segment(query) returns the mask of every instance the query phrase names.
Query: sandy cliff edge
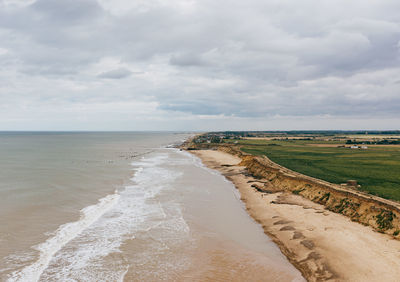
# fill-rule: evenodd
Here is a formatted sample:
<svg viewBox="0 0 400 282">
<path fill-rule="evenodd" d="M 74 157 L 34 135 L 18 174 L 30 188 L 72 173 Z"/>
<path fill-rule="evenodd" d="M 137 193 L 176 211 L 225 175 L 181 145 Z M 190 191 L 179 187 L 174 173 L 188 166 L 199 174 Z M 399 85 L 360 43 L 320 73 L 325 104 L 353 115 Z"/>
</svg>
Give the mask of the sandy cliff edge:
<svg viewBox="0 0 400 282">
<path fill-rule="evenodd" d="M 400 241 L 392 239 L 390 236 L 378 233 L 370 226 L 364 226 L 351 220 L 343 215 L 330 211 L 321 203 L 316 203 L 293 192 L 278 190 L 274 191 L 274 187 L 281 183 L 272 184 L 261 176 L 255 177 L 245 165 L 246 160 L 241 156 L 235 156 L 234 154 L 215 150 L 196 150 L 191 152 L 197 156 L 209 167 L 218 170 L 227 178 L 232 181 L 239 190 L 248 212 L 255 220 L 261 224 L 264 230 L 280 248 L 293 265 L 297 267 L 308 281 L 398 281 L 400 274 Z M 281 185 L 288 185 L 282 181 Z"/>
</svg>

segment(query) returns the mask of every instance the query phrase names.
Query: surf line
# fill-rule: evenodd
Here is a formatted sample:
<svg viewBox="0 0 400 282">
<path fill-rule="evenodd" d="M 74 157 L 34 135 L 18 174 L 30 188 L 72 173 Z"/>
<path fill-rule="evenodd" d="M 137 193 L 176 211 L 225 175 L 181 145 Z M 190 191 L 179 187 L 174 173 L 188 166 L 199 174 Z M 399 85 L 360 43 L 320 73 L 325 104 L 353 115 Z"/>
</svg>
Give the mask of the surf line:
<svg viewBox="0 0 400 282">
<path fill-rule="evenodd" d="M 51 237 L 44 242 L 33 247 L 40 252 L 39 259 L 32 264 L 25 267 L 21 270 L 13 272 L 8 279 L 7 282 L 38 281 L 40 277 L 49 264 L 54 255 L 68 243 L 75 238 L 82 232 L 96 221 L 109 210 L 116 205 L 120 197 L 116 190 L 114 193 L 99 199 L 98 203 L 84 208 L 80 212 L 80 216 L 79 220 L 61 225 L 55 232 L 55 235 Z"/>
</svg>

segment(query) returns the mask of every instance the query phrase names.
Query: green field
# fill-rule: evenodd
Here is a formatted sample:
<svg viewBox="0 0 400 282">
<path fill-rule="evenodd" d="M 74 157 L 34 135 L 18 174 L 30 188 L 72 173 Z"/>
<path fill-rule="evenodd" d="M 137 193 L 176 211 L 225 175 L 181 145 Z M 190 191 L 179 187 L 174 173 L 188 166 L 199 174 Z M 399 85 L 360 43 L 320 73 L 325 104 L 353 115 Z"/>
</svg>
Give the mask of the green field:
<svg viewBox="0 0 400 282">
<path fill-rule="evenodd" d="M 256 155 L 265 155 L 275 162 L 295 171 L 334 183 L 344 183 L 350 179 L 357 180 L 361 186 L 360 190 L 386 198 L 400 201 L 400 147 L 370 147 L 366 150 L 361 150 L 345 148 L 329 147 L 319 147 L 311 146 L 312 143 L 336 144 L 339 145 L 344 143 L 337 142 L 316 140 L 309 141 L 305 140 L 238 140 L 238 144 L 242 145 L 242 151 Z M 227 140 L 227 142 L 235 142 L 232 140 Z"/>
</svg>

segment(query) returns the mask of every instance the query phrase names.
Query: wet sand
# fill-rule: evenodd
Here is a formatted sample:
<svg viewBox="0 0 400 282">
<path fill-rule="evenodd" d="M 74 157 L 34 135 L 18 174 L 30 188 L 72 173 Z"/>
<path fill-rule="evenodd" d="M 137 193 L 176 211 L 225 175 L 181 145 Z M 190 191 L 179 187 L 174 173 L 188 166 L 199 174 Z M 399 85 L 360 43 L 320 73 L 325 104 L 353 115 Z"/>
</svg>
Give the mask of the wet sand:
<svg viewBox="0 0 400 282">
<path fill-rule="evenodd" d="M 125 242 L 121 252 L 129 266 L 124 277 L 124 281 L 271 281 L 301 282 L 305 280 L 301 274 L 287 259 L 273 242 L 264 233 L 261 227 L 246 213 L 245 206 L 240 199 L 240 195 L 233 185 L 218 173 L 203 166 L 198 158 L 186 152 L 179 152 L 169 151 L 168 161 L 161 166 L 165 169 L 182 173 L 179 177 L 171 183 L 170 187 L 163 191 L 148 201 L 158 203 L 166 217 L 156 223 L 153 228 L 134 234 L 134 238 Z M 110 263 L 116 258 L 110 256 Z"/>
<path fill-rule="evenodd" d="M 124 281 L 211 281 L 209 282 L 219 281 L 223 282 L 230 281 L 234 282 L 249 281 L 257 281 L 280 282 L 284 281 L 291 282 L 300 282 L 305 281 L 301 276 L 295 272 L 283 267 L 279 261 L 275 263 L 268 258 L 265 253 L 252 251 L 233 242 L 217 240 L 211 237 L 204 237 L 197 240 L 193 248 L 186 246 L 184 248 L 173 250 L 176 254 L 187 257 L 188 266 L 183 270 L 160 272 L 160 266 L 157 262 L 161 259 L 156 255 L 155 261 L 149 261 L 146 267 L 150 270 L 145 273 L 136 271 L 130 268 L 124 277 Z M 164 261 L 171 259 L 171 254 L 169 254 Z M 133 250 L 129 247 L 124 247 L 126 251 Z"/>
<path fill-rule="evenodd" d="M 324 206 L 315 203 L 296 195 L 279 192 L 271 194 L 262 193 L 250 186 L 260 181 L 246 174 L 244 167 L 238 165 L 241 159 L 223 152 L 210 150 L 190 151 L 201 158 L 204 164 L 211 168 L 218 170 L 236 185 L 241 194 L 241 199 L 245 202 L 248 213 L 261 224 L 264 230 L 293 264 L 298 268 L 309 281 L 398 281 L 400 276 L 400 242 L 387 235 L 381 234 L 366 226 L 353 222 L 347 217 L 325 210 Z"/>
</svg>

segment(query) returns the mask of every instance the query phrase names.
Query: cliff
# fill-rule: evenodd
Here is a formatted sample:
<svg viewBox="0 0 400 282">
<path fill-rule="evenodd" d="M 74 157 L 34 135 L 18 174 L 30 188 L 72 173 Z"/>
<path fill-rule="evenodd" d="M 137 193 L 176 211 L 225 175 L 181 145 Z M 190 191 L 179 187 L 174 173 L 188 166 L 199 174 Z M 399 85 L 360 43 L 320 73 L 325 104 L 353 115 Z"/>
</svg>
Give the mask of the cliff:
<svg viewBox="0 0 400 282">
<path fill-rule="evenodd" d="M 201 144 L 190 147 L 193 149 L 212 149 L 222 151 L 242 158 L 240 165 L 246 167 L 248 173 L 259 180 L 264 185 L 253 185 L 253 187 L 262 192 L 268 193 L 272 193 L 280 191 L 285 191 L 302 196 L 316 203 L 324 205 L 328 210 L 345 215 L 353 221 L 373 227 L 376 231 L 388 234 L 398 239 L 400 238 L 400 204 L 396 202 L 388 200 L 343 186 L 331 183 L 295 172 L 279 165 L 275 163 L 266 157 L 254 156 L 243 152 L 236 146 L 224 145 Z"/>
</svg>

